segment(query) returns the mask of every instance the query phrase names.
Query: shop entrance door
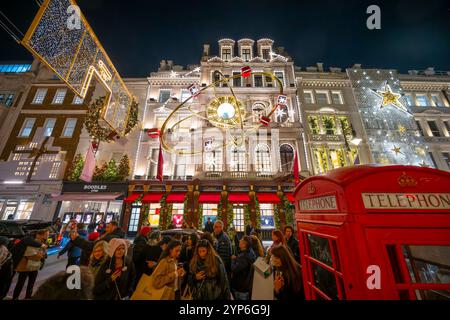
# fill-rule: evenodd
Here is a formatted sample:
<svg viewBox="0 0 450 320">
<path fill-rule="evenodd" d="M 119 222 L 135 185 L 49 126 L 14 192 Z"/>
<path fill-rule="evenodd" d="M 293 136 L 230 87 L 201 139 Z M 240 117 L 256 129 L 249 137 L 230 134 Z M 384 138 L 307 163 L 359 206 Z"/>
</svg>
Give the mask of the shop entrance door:
<svg viewBox="0 0 450 320">
<path fill-rule="evenodd" d="M 381 275 L 388 278 L 381 281 L 383 294 L 388 299 L 421 300 L 450 300 L 450 229 L 408 229 L 393 229 L 388 232 L 377 229 L 368 231 L 370 250 L 378 251 L 381 256 Z"/>
</svg>

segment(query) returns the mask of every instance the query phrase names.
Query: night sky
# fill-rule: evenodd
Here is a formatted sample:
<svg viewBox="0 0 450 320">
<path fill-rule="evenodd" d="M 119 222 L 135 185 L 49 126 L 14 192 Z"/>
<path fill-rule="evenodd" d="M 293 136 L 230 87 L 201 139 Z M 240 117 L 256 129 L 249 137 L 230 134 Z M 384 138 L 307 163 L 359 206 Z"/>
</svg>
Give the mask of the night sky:
<svg viewBox="0 0 450 320">
<path fill-rule="evenodd" d="M 450 70 L 450 0 L 399 0 L 379 1 L 353 0 L 331 1 L 319 0 L 309 1 L 257 0 L 227 0 L 217 1 L 187 0 L 183 1 L 163 0 L 78 0 L 79 5 L 122 77 L 134 77 L 145 76 L 156 70 L 161 59 L 173 60 L 176 65 L 199 64 L 204 43 L 211 43 L 213 53 L 217 53 L 217 40 L 227 37 L 237 40 L 244 37 L 256 40 L 265 37 L 275 40 L 275 46 L 282 46 L 294 59 L 297 66 L 306 67 L 322 61 L 326 67 L 333 66 L 347 68 L 358 62 L 368 68 L 393 68 L 405 72 L 412 69 L 422 70 L 432 65 L 437 70 Z M 7 1 L 3 0 L 0 9 L 25 33 L 38 9 L 34 0 L 21 0 Z M 12 61 L 31 60 L 31 55 L 0 28 L 0 61 Z M 366 26 L 366 7 L 374 3 L 381 7 L 381 30 L 368 30 Z"/>
</svg>

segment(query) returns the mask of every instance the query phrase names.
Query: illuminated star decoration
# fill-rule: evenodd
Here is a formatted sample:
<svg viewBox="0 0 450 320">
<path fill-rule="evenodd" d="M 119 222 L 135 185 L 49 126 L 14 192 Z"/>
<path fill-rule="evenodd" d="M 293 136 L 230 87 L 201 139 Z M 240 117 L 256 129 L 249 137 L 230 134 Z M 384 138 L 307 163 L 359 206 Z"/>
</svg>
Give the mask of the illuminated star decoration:
<svg viewBox="0 0 450 320">
<path fill-rule="evenodd" d="M 401 154 L 403 155 L 403 152 L 402 152 L 400 147 L 393 146 L 395 147 L 390 150 L 393 151 L 396 155 Z"/>
<path fill-rule="evenodd" d="M 398 127 L 398 131 L 400 134 L 404 134 L 406 132 L 406 128 L 402 125 L 399 125 Z"/>
<path fill-rule="evenodd" d="M 282 119 L 285 114 L 286 114 L 285 110 L 284 110 L 279 107 L 275 110 L 275 114 L 278 119 Z"/>
<path fill-rule="evenodd" d="M 389 105 L 392 105 L 401 110 L 408 113 L 410 112 L 407 109 L 399 100 L 401 98 L 401 94 L 395 93 L 392 90 L 389 84 L 386 84 L 384 90 L 378 90 L 370 89 L 371 91 L 379 97 L 382 98 L 381 106 L 380 107 L 381 109 Z"/>
<path fill-rule="evenodd" d="M 174 78 L 178 77 L 179 74 L 176 72 L 172 70 L 171 70 L 170 74 L 170 78 Z"/>
</svg>

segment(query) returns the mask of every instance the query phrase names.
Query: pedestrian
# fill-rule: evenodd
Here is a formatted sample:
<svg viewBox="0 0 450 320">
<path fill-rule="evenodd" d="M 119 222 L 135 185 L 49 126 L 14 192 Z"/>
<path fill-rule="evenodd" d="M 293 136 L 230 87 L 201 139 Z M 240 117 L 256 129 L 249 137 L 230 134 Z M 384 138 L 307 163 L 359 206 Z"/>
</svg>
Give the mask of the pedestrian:
<svg viewBox="0 0 450 320">
<path fill-rule="evenodd" d="M 302 273 L 300 264 L 296 262 L 288 247 L 283 245 L 272 248 L 272 263 L 274 270 L 274 294 L 277 300 L 294 302 L 306 299 L 305 298 L 303 287 Z"/>
<path fill-rule="evenodd" d="M 206 222 L 205 225 L 204 231 L 206 232 L 213 233 L 214 229 L 213 226 L 214 226 L 213 222 L 212 222 L 210 217 L 208 217 Z"/>
<path fill-rule="evenodd" d="M 51 227 L 51 228 L 53 231 L 53 233 L 59 234 L 62 228 L 62 225 L 61 218 L 57 217 L 59 218 L 56 218 Z"/>
<path fill-rule="evenodd" d="M 143 273 L 150 276 L 155 269 L 160 259 L 162 254 L 166 249 L 171 240 L 170 236 L 165 236 L 161 238 L 161 234 L 160 231 L 155 231 L 150 234 L 148 243 L 144 249 L 143 253 L 143 257 L 141 262 L 139 262 L 139 266 L 138 268 L 140 273 L 138 280 L 140 277 Z"/>
<path fill-rule="evenodd" d="M 136 267 L 136 270 L 142 263 L 143 265 L 143 256 L 144 250 L 147 245 L 148 239 L 148 235 L 149 235 L 151 231 L 151 227 L 149 226 L 143 226 L 140 230 L 138 236 L 134 239 L 133 246 L 133 261 Z M 140 278 L 140 276 L 142 273 L 137 270 L 137 276 Z"/>
<path fill-rule="evenodd" d="M 80 269 L 80 287 L 74 289 L 67 286 L 68 281 L 70 282 L 71 273 L 66 273 L 65 271 L 61 271 L 49 278 L 40 286 L 32 297 L 33 300 L 92 300 L 93 298 L 94 277 L 87 267 L 83 266 Z"/>
<path fill-rule="evenodd" d="M 195 252 L 190 264 L 189 270 L 188 283 L 192 292 L 192 298 L 195 300 L 228 300 L 230 297 L 229 283 L 226 269 L 224 263 L 208 240 L 204 239 L 198 242 Z"/>
<path fill-rule="evenodd" d="M 286 226 L 284 230 L 284 234 L 286 239 L 287 245 L 291 251 L 293 255 L 295 260 L 299 263 L 301 263 L 300 260 L 300 256 L 299 241 L 295 238 L 294 234 L 294 230 L 292 226 Z"/>
<path fill-rule="evenodd" d="M 272 239 L 273 243 L 272 244 L 267 251 L 266 257 L 265 259 L 267 263 L 269 263 L 271 258 L 271 253 L 273 249 L 273 248 L 277 247 L 281 245 L 286 245 L 286 241 L 281 231 L 277 229 L 276 229 L 272 231 Z"/>
<path fill-rule="evenodd" d="M 234 296 L 236 300 L 249 300 L 252 282 L 252 266 L 256 259 L 256 256 L 252 248 L 252 240 L 250 236 L 243 236 L 239 243 L 240 252 L 238 256 L 232 256 L 232 264 L 231 268 L 232 272 L 231 282 L 231 286 Z"/>
<path fill-rule="evenodd" d="M 159 262 L 152 275 L 153 279 L 153 285 L 156 289 L 160 289 L 166 286 L 170 289 L 169 300 L 180 300 L 181 294 L 181 279 L 185 276 L 185 272 L 182 264 L 178 263 L 179 256 L 181 252 L 181 242 L 177 240 L 171 240 L 167 246 L 166 250 L 163 253 Z"/>
<path fill-rule="evenodd" d="M 214 247 L 214 239 L 212 233 L 208 232 L 204 232 L 200 237 L 201 240 L 204 239 L 210 242 L 213 247 Z"/>
<path fill-rule="evenodd" d="M 216 239 L 215 248 L 218 254 L 221 258 L 224 264 L 229 278 L 231 271 L 231 266 L 232 246 L 231 241 L 227 234 L 223 231 L 224 225 L 221 220 L 217 220 L 214 224 L 214 235 Z"/>
<path fill-rule="evenodd" d="M 10 287 L 13 275 L 13 262 L 12 255 L 8 249 L 9 239 L 0 235 L 0 300 L 3 300 L 6 296 Z"/>
<path fill-rule="evenodd" d="M 70 266 L 71 265 L 80 265 L 80 261 L 82 252 L 81 253 L 82 250 L 74 244 L 72 240 L 70 240 L 63 249 L 59 252 L 58 253 L 57 258 L 59 259 L 61 255 L 65 254 L 67 252 L 68 259 L 67 263 L 66 268 Z M 84 225 L 80 223 L 77 226 L 76 231 L 83 239 L 87 238 L 87 232 L 83 229 Z"/>
<path fill-rule="evenodd" d="M 260 240 L 256 235 L 251 235 L 252 244 L 252 248 L 257 257 L 261 257 L 264 258 L 264 249 Z"/>
<path fill-rule="evenodd" d="M 106 261 L 108 257 L 109 249 L 109 245 L 110 244 L 105 241 L 102 240 L 95 243 L 92 253 L 89 260 L 89 264 L 88 265 L 89 269 L 94 276 L 95 277 L 98 272 L 100 268 Z"/>
<path fill-rule="evenodd" d="M 28 279 L 26 291 L 25 299 L 30 299 L 32 295 L 34 286 L 38 273 L 41 268 L 46 257 L 46 247 L 45 243 L 49 236 L 49 232 L 46 228 L 41 230 L 37 231 L 34 237 L 26 237 L 14 246 L 13 251 L 13 265 L 14 271 L 18 273 L 18 279 L 13 294 L 13 300 L 17 300 L 19 297 L 26 280 Z"/>
<path fill-rule="evenodd" d="M 94 289 L 93 292 L 95 300 L 123 300 L 131 296 L 134 285 L 135 277 L 135 270 L 134 265 L 131 260 L 128 259 L 127 254 L 129 244 L 127 240 L 119 238 L 114 238 L 109 241 L 109 251 L 108 257 L 104 264 L 99 269 L 95 279 Z"/>
<path fill-rule="evenodd" d="M 197 245 L 198 239 L 197 235 L 194 232 L 187 237 L 186 241 L 182 246 L 182 248 L 180 256 L 180 262 L 183 263 L 185 268 L 186 272 L 188 272 L 188 267 L 192 258 L 193 257 L 196 245 Z"/>
<path fill-rule="evenodd" d="M 106 225 L 106 231 L 95 241 L 89 241 L 80 236 L 76 230 L 70 231 L 70 237 L 74 244 L 76 246 L 82 249 L 82 251 L 87 251 L 81 254 L 91 257 L 90 256 L 96 241 L 104 240 L 104 241 L 108 242 L 112 239 L 117 238 L 124 238 L 125 234 L 119 227 L 117 221 L 112 221 Z"/>
<path fill-rule="evenodd" d="M 250 236 L 252 231 L 254 231 L 254 227 L 252 226 L 251 222 L 248 222 L 248 223 L 245 228 L 245 235 Z"/>
</svg>

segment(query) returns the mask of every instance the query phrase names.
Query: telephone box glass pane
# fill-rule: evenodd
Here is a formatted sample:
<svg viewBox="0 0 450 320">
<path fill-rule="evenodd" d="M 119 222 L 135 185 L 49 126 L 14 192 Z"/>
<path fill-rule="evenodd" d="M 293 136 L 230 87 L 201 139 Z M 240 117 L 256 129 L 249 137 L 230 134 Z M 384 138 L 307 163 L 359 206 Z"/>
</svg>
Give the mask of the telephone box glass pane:
<svg viewBox="0 0 450 320">
<path fill-rule="evenodd" d="M 328 239 L 317 236 L 316 235 L 308 234 L 308 239 L 310 250 L 310 256 L 317 260 L 318 260 L 330 266 L 331 267 L 333 267 L 332 257 Z"/>
<path fill-rule="evenodd" d="M 314 285 L 318 288 L 330 298 L 334 300 L 339 300 L 336 282 L 334 273 L 333 273 L 314 263 L 311 262 L 314 279 Z"/>
<path fill-rule="evenodd" d="M 413 283 L 444 284 L 450 284 L 450 246 L 422 246 L 404 245 L 402 248 L 405 259 L 411 279 Z"/>
</svg>

